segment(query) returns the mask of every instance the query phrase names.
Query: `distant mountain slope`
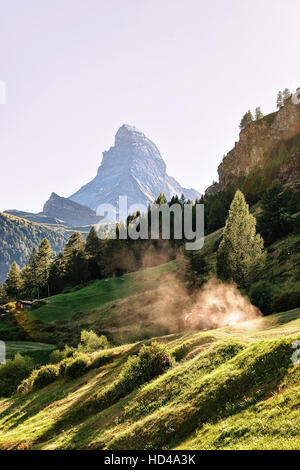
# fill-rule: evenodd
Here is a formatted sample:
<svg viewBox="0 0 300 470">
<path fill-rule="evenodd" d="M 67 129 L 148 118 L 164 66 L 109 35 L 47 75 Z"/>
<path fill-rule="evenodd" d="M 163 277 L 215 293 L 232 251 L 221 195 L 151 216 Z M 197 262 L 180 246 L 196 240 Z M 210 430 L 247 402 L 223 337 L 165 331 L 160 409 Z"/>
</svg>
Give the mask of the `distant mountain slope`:
<svg viewBox="0 0 300 470">
<path fill-rule="evenodd" d="M 13 215 L 41 224 L 57 226 L 65 226 L 70 227 L 92 225 L 98 223 L 100 219 L 93 210 L 87 207 L 70 200 L 70 199 L 62 197 L 53 192 L 44 205 L 42 212 L 36 214 L 15 210 L 8 210 L 4 212 Z"/>
<path fill-rule="evenodd" d="M 29 255 L 32 249 L 37 247 L 43 238 L 46 237 L 49 241 L 54 251 L 57 252 L 61 251 L 70 234 L 66 232 L 52 230 L 44 226 L 33 223 L 18 217 L 13 216 L 8 214 L 0 213 L 0 282 L 4 281 L 7 273 L 12 262 L 15 261 L 22 267 L 26 262 Z"/>
<path fill-rule="evenodd" d="M 100 221 L 100 217 L 97 217 L 95 211 L 86 206 L 82 205 L 70 200 L 70 199 L 59 196 L 55 193 L 53 191 L 49 199 L 44 205 L 42 214 L 45 216 L 56 217 L 64 221 L 71 226 L 82 225 L 90 225 L 95 224 Z"/>
<path fill-rule="evenodd" d="M 128 207 L 133 204 L 142 204 L 147 205 L 155 200 L 160 193 L 164 193 L 169 201 L 175 194 L 180 197 L 182 193 L 188 198 L 193 200 L 201 195 L 195 190 L 183 188 L 175 179 L 168 176 L 166 172 L 166 165 L 155 144 L 136 128 L 128 125 L 123 125 L 118 131 L 115 137 L 115 145 L 103 153 L 103 159 L 96 177 L 70 197 L 71 200 L 96 210 L 100 204 L 107 203 L 117 206 L 119 196 L 128 196 Z"/>
</svg>

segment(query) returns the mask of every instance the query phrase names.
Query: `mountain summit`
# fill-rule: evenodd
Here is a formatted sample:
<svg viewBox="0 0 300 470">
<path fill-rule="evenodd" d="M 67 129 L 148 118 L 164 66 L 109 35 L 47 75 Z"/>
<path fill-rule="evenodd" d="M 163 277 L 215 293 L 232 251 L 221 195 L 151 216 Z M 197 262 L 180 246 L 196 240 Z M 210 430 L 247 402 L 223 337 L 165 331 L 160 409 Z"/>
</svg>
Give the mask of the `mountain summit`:
<svg viewBox="0 0 300 470">
<path fill-rule="evenodd" d="M 135 127 L 125 124 L 118 129 L 115 138 L 115 145 L 108 150 L 103 152 L 103 158 L 96 177 L 90 182 L 82 187 L 70 197 L 71 200 L 96 210 L 99 205 L 104 203 L 116 206 L 118 202 L 119 196 L 128 196 L 128 207 L 133 204 L 142 204 L 147 205 L 155 200 L 160 193 L 164 193 L 169 201 L 172 196 L 184 194 L 189 199 L 193 200 L 201 195 L 195 190 L 183 188 L 174 178 L 168 176 L 166 172 L 166 165 L 156 145 Z"/>
</svg>

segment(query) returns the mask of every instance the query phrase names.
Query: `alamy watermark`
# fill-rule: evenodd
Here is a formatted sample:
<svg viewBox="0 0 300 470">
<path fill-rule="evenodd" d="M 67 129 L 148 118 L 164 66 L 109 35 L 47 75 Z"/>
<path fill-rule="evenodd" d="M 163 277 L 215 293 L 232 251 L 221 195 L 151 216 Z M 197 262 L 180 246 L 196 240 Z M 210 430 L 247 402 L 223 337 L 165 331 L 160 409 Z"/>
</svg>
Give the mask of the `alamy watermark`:
<svg viewBox="0 0 300 470">
<path fill-rule="evenodd" d="M 2 105 L 6 104 L 6 83 L 2 80 L 0 80 L 0 105 Z"/>
<path fill-rule="evenodd" d="M 0 364 L 6 364 L 6 347 L 5 342 L 0 340 Z"/>
<path fill-rule="evenodd" d="M 98 234 L 101 239 L 109 238 L 112 239 L 117 239 L 117 231 L 116 227 L 118 222 L 118 238 L 135 240 L 142 239 L 157 239 L 161 238 L 165 240 L 175 239 L 176 240 L 185 239 L 185 250 L 198 250 L 202 248 L 204 243 L 204 205 L 187 203 L 183 204 L 175 203 L 170 205 L 166 203 L 161 205 L 153 204 L 149 212 L 147 205 L 140 204 L 133 204 L 128 209 L 128 203 L 127 196 L 119 196 L 118 207 L 116 207 L 111 204 L 100 204 L 96 211 L 98 216 L 104 217 L 98 225 Z M 127 224 L 126 222 L 128 214 L 138 214 Z M 173 231 L 171 237 L 171 227 L 172 225 Z"/>
</svg>

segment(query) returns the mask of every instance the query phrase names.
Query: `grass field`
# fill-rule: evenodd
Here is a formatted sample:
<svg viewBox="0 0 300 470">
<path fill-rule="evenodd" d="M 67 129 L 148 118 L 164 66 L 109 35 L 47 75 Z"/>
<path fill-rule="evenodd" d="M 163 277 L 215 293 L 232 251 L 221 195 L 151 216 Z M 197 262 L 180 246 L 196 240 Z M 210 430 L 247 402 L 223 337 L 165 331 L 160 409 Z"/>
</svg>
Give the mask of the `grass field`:
<svg viewBox="0 0 300 470">
<path fill-rule="evenodd" d="M 55 347 L 55 346 L 43 343 L 34 342 L 18 341 L 11 341 L 5 342 L 6 346 L 6 355 L 7 359 L 13 359 L 16 354 L 20 354 L 24 356 L 28 356 L 32 358 L 35 364 L 39 365 L 47 363 L 49 360 L 49 356 L 51 352 Z"/>
<path fill-rule="evenodd" d="M 186 449 L 300 449 L 300 365 L 291 362 L 293 341 L 300 338 L 300 309 L 286 312 L 232 327 L 228 327 L 204 332 L 184 332 L 156 338 L 166 344 L 171 354 L 178 356 L 177 361 L 168 372 L 135 390 L 114 404 L 99 412 L 92 406 L 94 396 L 115 381 L 129 355 L 136 354 L 142 343 L 135 343 L 119 346 L 112 362 L 70 382 L 60 379 L 39 391 L 20 396 L 0 400 L 0 448 L 5 449 L 163 449 L 179 448 Z"/>
<path fill-rule="evenodd" d="M 135 273 L 128 274 L 120 277 L 97 281 L 88 286 L 77 291 L 66 294 L 61 294 L 51 297 L 49 304 L 42 307 L 37 310 L 30 313 L 30 317 L 45 322 L 51 322 L 71 319 L 73 315 L 79 312 L 86 313 L 98 308 L 107 303 L 116 300 L 128 297 L 144 290 L 142 289 L 156 287 L 159 281 L 158 277 L 175 269 L 176 264 L 174 261 L 169 263 Z"/>
</svg>

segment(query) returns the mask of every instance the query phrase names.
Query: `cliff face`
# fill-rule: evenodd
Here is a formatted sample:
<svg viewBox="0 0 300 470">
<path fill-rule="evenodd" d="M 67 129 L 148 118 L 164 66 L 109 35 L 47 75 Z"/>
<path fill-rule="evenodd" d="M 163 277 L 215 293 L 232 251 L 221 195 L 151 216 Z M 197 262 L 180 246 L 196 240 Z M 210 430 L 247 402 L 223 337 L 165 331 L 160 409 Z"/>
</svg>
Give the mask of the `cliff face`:
<svg viewBox="0 0 300 470">
<path fill-rule="evenodd" d="M 128 125 L 123 125 L 118 131 L 115 137 L 115 145 L 103 153 L 103 158 L 96 177 L 70 197 L 71 200 L 96 210 L 99 205 L 104 203 L 116 206 L 120 196 L 128 196 L 128 208 L 133 204 L 140 204 L 147 205 L 155 200 L 160 193 L 164 193 L 169 201 L 173 195 L 181 196 L 182 192 L 187 198 L 195 199 L 201 195 L 196 190 L 183 188 L 175 179 L 168 176 L 166 172 L 166 165 L 155 144 L 136 128 Z"/>
<path fill-rule="evenodd" d="M 48 216 L 57 218 L 63 221 L 72 226 L 77 226 L 96 224 L 100 219 L 93 210 L 89 208 L 72 201 L 67 198 L 61 197 L 54 193 L 52 193 L 48 201 L 44 205 L 42 214 Z"/>
<path fill-rule="evenodd" d="M 230 186 L 234 185 L 238 182 L 240 178 L 247 176 L 252 170 L 263 168 L 268 160 L 279 145 L 300 134 L 300 105 L 293 104 L 292 100 L 288 100 L 283 107 L 276 112 L 266 116 L 262 119 L 249 124 L 245 129 L 240 132 L 239 140 L 234 147 L 224 158 L 218 169 L 219 179 L 219 183 L 207 188 L 206 195 L 219 191 L 224 190 Z"/>
</svg>

